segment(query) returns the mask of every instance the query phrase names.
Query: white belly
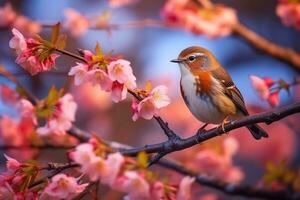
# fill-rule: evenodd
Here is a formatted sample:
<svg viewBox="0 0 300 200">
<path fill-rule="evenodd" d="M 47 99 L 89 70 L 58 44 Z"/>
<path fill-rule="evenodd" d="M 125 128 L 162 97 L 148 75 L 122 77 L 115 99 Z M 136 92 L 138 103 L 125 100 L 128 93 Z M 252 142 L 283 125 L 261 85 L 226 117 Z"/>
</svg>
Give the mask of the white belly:
<svg viewBox="0 0 300 200">
<path fill-rule="evenodd" d="M 217 107 L 212 100 L 207 95 L 199 96 L 196 95 L 196 87 L 194 84 L 195 81 L 193 76 L 186 75 L 181 77 L 181 86 L 185 96 L 187 103 L 187 105 L 192 114 L 199 120 L 205 123 L 218 124 L 222 123 L 226 116 L 219 111 Z"/>
</svg>

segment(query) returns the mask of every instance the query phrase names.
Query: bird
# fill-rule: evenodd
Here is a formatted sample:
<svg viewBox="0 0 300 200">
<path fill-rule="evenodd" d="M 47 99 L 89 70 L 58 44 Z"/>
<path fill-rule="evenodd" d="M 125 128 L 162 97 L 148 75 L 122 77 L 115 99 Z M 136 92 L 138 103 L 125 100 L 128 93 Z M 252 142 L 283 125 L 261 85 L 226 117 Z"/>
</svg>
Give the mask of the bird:
<svg viewBox="0 0 300 200">
<path fill-rule="evenodd" d="M 181 75 L 180 84 L 180 91 L 185 103 L 193 115 L 200 121 L 204 123 L 201 129 L 206 127 L 209 124 L 218 124 L 222 126 L 223 133 L 225 132 L 224 125 L 229 120 L 237 120 L 249 115 L 249 114 L 245 105 L 244 99 L 241 93 L 234 83 L 231 77 L 224 67 L 220 64 L 214 55 L 208 50 L 199 46 L 191 46 L 181 51 L 177 59 L 170 60 L 171 62 L 178 63 L 180 68 Z M 246 126 L 255 139 L 267 138 L 268 136 L 266 131 L 256 124 Z"/>
</svg>

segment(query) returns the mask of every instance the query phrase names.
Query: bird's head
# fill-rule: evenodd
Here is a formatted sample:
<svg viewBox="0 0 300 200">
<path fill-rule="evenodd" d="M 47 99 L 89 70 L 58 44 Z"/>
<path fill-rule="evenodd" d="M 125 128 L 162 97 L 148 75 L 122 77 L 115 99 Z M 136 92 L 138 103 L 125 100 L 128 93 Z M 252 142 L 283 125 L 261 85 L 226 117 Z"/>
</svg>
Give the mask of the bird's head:
<svg viewBox="0 0 300 200">
<path fill-rule="evenodd" d="M 182 50 L 177 59 L 170 60 L 172 61 L 170 62 L 174 62 L 179 64 L 181 70 L 181 74 L 183 75 L 187 73 L 191 73 L 194 74 L 201 71 L 210 71 L 219 67 L 219 63 L 218 62 L 211 52 L 204 48 L 197 46 L 192 46 Z"/>
</svg>

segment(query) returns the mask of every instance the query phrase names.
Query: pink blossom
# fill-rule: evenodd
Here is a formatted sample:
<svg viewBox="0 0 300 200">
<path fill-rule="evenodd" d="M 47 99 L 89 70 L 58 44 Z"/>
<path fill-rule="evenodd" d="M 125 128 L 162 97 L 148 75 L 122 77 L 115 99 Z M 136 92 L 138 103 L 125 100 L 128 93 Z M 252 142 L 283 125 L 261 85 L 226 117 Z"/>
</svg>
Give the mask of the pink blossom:
<svg viewBox="0 0 300 200">
<path fill-rule="evenodd" d="M 195 34 L 204 34 L 212 38 L 216 37 L 225 36 L 231 34 L 233 26 L 238 22 L 235 10 L 224 6 L 218 5 L 211 7 L 207 8 L 198 6 L 197 4 L 191 4 L 189 0 L 168 0 L 165 5 L 162 11 L 162 16 L 165 21 L 169 24 L 177 27 L 181 27 Z"/>
<path fill-rule="evenodd" d="M 46 136 L 52 133 L 57 134 L 65 134 L 65 131 L 69 130 L 72 126 L 72 122 L 75 121 L 75 114 L 77 109 L 77 105 L 73 98 L 74 97 L 70 94 L 68 93 L 59 99 L 59 100 L 54 111 L 54 112 L 53 116 L 49 119 L 44 127 L 41 127 L 37 129 L 37 133 L 43 136 Z"/>
<path fill-rule="evenodd" d="M 209 176 L 212 176 L 216 178 L 223 178 L 221 179 L 228 182 L 235 183 L 240 182 L 244 177 L 244 175 L 240 168 L 234 166 L 232 161 L 232 157 L 236 154 L 238 149 L 238 145 L 237 141 L 233 137 L 229 137 L 224 140 L 222 146 L 222 153 L 217 152 L 212 149 L 207 148 L 202 150 L 198 152 L 195 158 L 195 161 L 197 169 L 203 173 Z"/>
<path fill-rule="evenodd" d="M 29 101 L 25 99 L 20 99 L 16 106 L 17 110 L 19 111 L 20 117 L 25 118 L 31 121 L 35 125 L 37 125 L 37 118 L 35 112 L 35 108 L 30 101 Z"/>
<path fill-rule="evenodd" d="M 268 98 L 270 94 L 269 88 L 275 83 L 271 78 L 262 78 L 252 75 L 249 77 L 252 82 L 252 84 L 253 88 L 257 91 L 261 99 L 264 100 L 268 99 Z"/>
<path fill-rule="evenodd" d="M 134 171 L 127 171 L 124 173 L 125 179 L 122 186 L 122 190 L 127 193 L 128 193 L 129 198 L 132 200 L 136 199 L 136 200 L 150 197 L 150 188 L 149 184 L 141 175 Z"/>
<path fill-rule="evenodd" d="M 70 30 L 71 34 L 75 37 L 77 37 L 85 33 L 89 27 L 89 22 L 87 18 L 75 10 L 70 8 L 68 8 L 64 10 L 65 17 L 67 18 L 65 23 L 64 24 L 65 27 Z"/>
<path fill-rule="evenodd" d="M 191 198 L 191 187 L 192 183 L 196 180 L 194 179 L 196 178 L 187 176 L 185 177 L 181 180 L 181 181 L 179 185 L 179 188 L 176 199 L 179 200 L 190 200 Z"/>
<path fill-rule="evenodd" d="M 92 161 L 96 155 L 94 154 L 93 149 L 94 148 L 91 144 L 87 143 L 82 143 L 84 144 L 78 144 L 80 145 L 76 146 L 75 151 L 71 152 L 70 154 L 70 158 L 75 162 L 81 165 L 85 165 L 87 163 Z"/>
<path fill-rule="evenodd" d="M 12 8 L 10 3 L 6 3 L 3 7 L 0 7 L 0 27 L 6 27 L 11 25 L 17 16 L 15 12 Z"/>
<path fill-rule="evenodd" d="M 131 66 L 129 61 L 122 59 L 118 59 L 118 60 L 110 62 L 110 63 L 107 68 L 108 70 L 108 74 L 111 80 L 113 81 L 117 81 L 122 84 L 126 83 L 129 80 L 136 80 L 135 76 L 133 74 Z"/>
<path fill-rule="evenodd" d="M 279 105 L 279 92 L 280 92 L 278 89 L 277 91 L 270 93 L 270 94 L 267 100 L 269 104 L 273 107 L 275 107 Z"/>
<path fill-rule="evenodd" d="M 10 41 L 9 44 L 11 48 L 16 50 L 17 56 L 16 63 L 20 64 L 20 65 L 32 75 L 34 75 L 38 73 L 43 71 L 47 71 L 53 68 L 55 64 L 55 61 L 58 56 L 58 54 L 51 53 L 45 58 L 42 61 L 40 57 L 39 57 L 45 47 L 38 41 L 32 38 L 26 39 L 24 37 L 16 28 L 12 29 L 12 34 L 13 32 L 14 36 Z"/>
<path fill-rule="evenodd" d="M 125 6 L 129 4 L 135 3 L 139 0 L 110 0 L 108 1 L 110 6 L 113 7 L 120 7 Z"/>
<path fill-rule="evenodd" d="M 281 19 L 284 25 L 288 26 L 289 27 L 293 27 L 297 29 L 298 30 L 300 30 L 300 3 L 296 3 L 292 2 L 290 4 L 287 0 L 285 3 L 285 1 L 278 4 L 276 9 L 276 13 Z"/>
<path fill-rule="evenodd" d="M 148 120 L 153 118 L 153 116 L 157 115 L 159 109 L 160 109 L 166 106 L 170 103 L 170 100 L 166 93 L 167 93 L 167 87 L 165 86 L 157 86 L 150 92 L 148 96 L 138 103 L 134 100 L 132 103 L 132 108 L 134 113 L 132 117 L 133 121 L 135 121 L 140 117 L 141 117 Z"/>
<path fill-rule="evenodd" d="M 19 55 L 20 54 L 26 50 L 27 50 L 27 43 L 24 37 L 17 29 L 13 28 L 12 31 L 12 32 L 14 36 L 9 42 L 9 44 L 10 48 L 15 49 L 17 54 Z"/>
<path fill-rule="evenodd" d="M 16 91 L 6 85 L 0 85 L 0 97 L 2 101 L 6 104 L 13 106 L 18 102 L 19 98 L 19 96 Z"/>
<path fill-rule="evenodd" d="M 163 107 L 165 107 L 170 104 L 170 99 L 167 95 L 167 90 L 169 89 L 165 86 L 163 85 L 161 85 L 156 87 L 151 91 L 150 95 L 153 96 L 153 101 L 155 105 L 156 108 L 159 109 Z"/>
<path fill-rule="evenodd" d="M 159 200 L 164 199 L 165 193 L 164 188 L 164 184 L 162 182 L 158 181 L 157 181 L 153 183 L 151 189 L 151 199 L 155 200 Z"/>
<path fill-rule="evenodd" d="M 41 24 L 35 21 L 33 21 L 26 17 L 21 15 L 18 15 L 15 19 L 12 25 L 12 27 L 17 28 L 15 29 L 21 30 L 24 34 L 29 36 L 32 35 L 39 34 L 37 33 L 41 32 L 42 28 Z"/>
<path fill-rule="evenodd" d="M 5 157 L 7 161 L 6 164 L 8 174 L 12 175 L 13 174 L 18 170 L 19 170 L 21 165 L 17 160 L 10 157 L 4 154 Z"/>
<path fill-rule="evenodd" d="M 77 146 L 74 152 L 71 152 L 70 157 L 77 163 L 81 165 L 81 172 L 89 176 L 89 177 L 91 181 L 95 181 L 102 178 L 103 177 L 107 177 L 106 180 L 110 179 L 106 176 L 110 176 L 109 172 L 111 172 L 104 159 L 95 155 L 93 151 L 93 147 L 91 144 L 85 143 L 86 144 L 81 144 Z"/>
<path fill-rule="evenodd" d="M 80 193 L 85 189 L 88 184 L 78 184 L 76 178 L 63 174 L 59 174 L 52 177 L 50 184 L 45 188 L 44 193 L 45 193 L 51 197 L 59 199 L 71 199 Z"/>
<path fill-rule="evenodd" d="M 115 181 L 120 171 L 120 169 L 125 160 L 123 156 L 118 152 L 117 153 L 109 154 L 107 159 L 105 161 L 107 167 L 108 165 L 108 171 L 107 176 L 103 176 L 101 180 L 101 182 L 111 186 Z"/>
<path fill-rule="evenodd" d="M 101 89 L 105 91 L 110 92 L 112 88 L 112 81 L 109 77 L 106 72 L 101 69 L 93 69 L 95 70 L 90 70 L 88 73 L 88 77 L 87 79 L 92 82 L 92 84 L 96 85 L 98 83 L 101 88 Z"/>
<path fill-rule="evenodd" d="M 141 117 L 145 119 L 149 120 L 153 118 L 153 116 L 157 115 L 157 110 L 154 103 L 153 98 L 154 97 L 150 96 L 144 99 L 140 102 L 138 104 L 136 111 L 137 111 L 133 116 L 133 120 L 138 118 Z"/>
<path fill-rule="evenodd" d="M 116 81 L 114 81 L 112 85 L 112 91 L 111 95 L 112 99 L 114 102 L 118 102 L 124 100 L 126 97 L 127 93 L 127 89 L 124 84 L 122 84 Z"/>
<path fill-rule="evenodd" d="M 85 80 L 87 75 L 88 69 L 88 65 L 86 64 L 81 63 L 77 63 L 77 65 L 71 68 L 68 74 L 70 76 L 74 76 L 75 84 L 75 85 L 79 85 L 83 83 Z"/>
</svg>

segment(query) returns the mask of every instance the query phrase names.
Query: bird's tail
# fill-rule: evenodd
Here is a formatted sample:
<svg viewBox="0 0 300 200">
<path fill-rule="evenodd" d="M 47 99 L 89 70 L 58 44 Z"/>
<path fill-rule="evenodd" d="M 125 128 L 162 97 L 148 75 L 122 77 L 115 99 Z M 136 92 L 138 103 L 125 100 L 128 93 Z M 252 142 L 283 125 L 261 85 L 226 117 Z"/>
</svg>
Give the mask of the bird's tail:
<svg viewBox="0 0 300 200">
<path fill-rule="evenodd" d="M 252 125 L 247 126 L 248 129 L 251 133 L 254 138 L 258 140 L 262 138 L 263 137 L 267 138 L 268 136 L 267 132 L 259 126 L 256 124 Z"/>
</svg>

